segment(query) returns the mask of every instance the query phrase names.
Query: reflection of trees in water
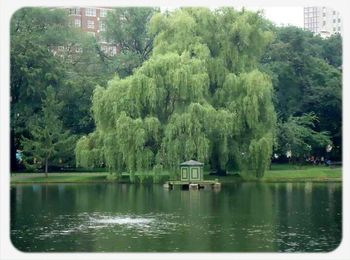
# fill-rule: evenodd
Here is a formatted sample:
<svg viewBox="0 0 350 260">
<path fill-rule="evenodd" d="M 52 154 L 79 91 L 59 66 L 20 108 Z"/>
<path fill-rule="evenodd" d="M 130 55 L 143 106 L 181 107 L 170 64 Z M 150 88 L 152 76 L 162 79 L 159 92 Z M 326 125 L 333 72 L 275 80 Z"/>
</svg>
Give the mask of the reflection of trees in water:
<svg viewBox="0 0 350 260">
<path fill-rule="evenodd" d="M 339 203 L 340 196 L 341 185 L 337 184 L 334 186 L 330 183 L 315 183 L 310 182 L 306 183 L 291 183 L 284 186 L 286 196 L 283 200 L 283 190 L 281 193 L 280 208 L 281 206 L 280 222 L 278 226 L 282 243 L 280 245 L 280 250 L 288 250 L 288 245 L 295 251 L 305 251 L 312 252 L 316 250 L 321 251 L 326 251 L 333 247 L 335 248 L 341 237 L 341 229 L 340 231 L 341 220 L 335 220 L 336 212 L 341 212 L 341 204 L 336 203 L 332 205 L 333 209 L 329 208 L 329 204 L 336 201 Z M 337 201 L 331 198 L 337 197 Z"/>
<path fill-rule="evenodd" d="M 312 199 L 313 183 L 311 182 L 307 182 L 306 184 L 305 182 L 304 194 L 305 200 L 304 198 L 305 204 L 305 212 L 309 215 L 312 207 Z"/>
<path fill-rule="evenodd" d="M 51 247 L 64 250 L 90 251 L 101 250 L 111 251 L 118 250 L 131 250 L 144 248 L 165 251 L 177 248 L 181 251 L 264 251 L 307 250 L 312 251 L 316 248 L 329 248 L 338 243 L 341 236 L 341 184 L 295 183 L 239 183 L 223 186 L 219 192 L 208 190 L 191 191 L 171 190 L 164 190 L 161 185 L 100 184 L 73 184 L 17 186 L 11 190 L 11 226 L 22 232 L 30 232 L 25 237 L 26 241 L 20 241 L 22 248 L 37 247 L 39 251 L 49 247 L 49 240 L 39 240 L 37 236 L 46 231 L 39 229 L 45 227 L 68 229 L 75 225 L 85 225 L 91 215 L 96 219 L 106 217 L 153 218 L 155 222 L 144 229 L 125 229 L 117 225 L 96 229 L 87 228 L 55 237 L 55 244 Z"/>
</svg>

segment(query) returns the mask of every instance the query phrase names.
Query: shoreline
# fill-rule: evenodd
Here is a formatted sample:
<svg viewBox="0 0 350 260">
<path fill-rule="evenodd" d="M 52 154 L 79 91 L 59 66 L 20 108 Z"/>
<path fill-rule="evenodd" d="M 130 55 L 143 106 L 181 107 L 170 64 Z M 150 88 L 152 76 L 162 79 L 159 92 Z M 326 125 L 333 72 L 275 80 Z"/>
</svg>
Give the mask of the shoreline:
<svg viewBox="0 0 350 260">
<path fill-rule="evenodd" d="M 257 179 L 251 174 L 244 174 L 240 172 L 232 172 L 224 176 L 210 175 L 209 172 L 205 172 L 204 179 L 207 180 L 212 180 L 216 179 L 223 184 L 246 182 L 274 183 L 283 182 L 298 182 L 302 183 L 309 182 L 317 182 L 321 183 L 332 182 L 342 182 L 342 167 L 338 167 L 332 168 L 324 166 L 304 166 L 300 167 L 293 165 L 280 165 L 272 165 L 271 169 L 266 171 L 265 176 L 261 179 Z M 119 179 L 117 180 L 115 175 L 105 172 L 53 172 L 48 174 L 48 178 L 44 177 L 44 173 L 12 173 L 10 177 L 10 185 L 23 184 L 45 184 L 84 183 L 127 183 L 132 184 L 136 183 L 155 184 L 161 184 L 173 178 L 167 171 L 161 174 L 150 171 L 146 172 L 135 173 L 130 181 L 130 175 L 123 173 Z"/>
<path fill-rule="evenodd" d="M 72 176 L 67 176 L 67 178 L 58 178 L 55 176 L 49 176 L 47 180 L 45 177 L 33 177 L 21 178 L 14 180 L 11 177 L 10 185 L 36 184 L 83 184 L 104 183 L 127 184 L 150 184 L 152 185 L 157 184 L 162 184 L 163 182 L 154 183 L 149 181 L 142 183 L 138 182 L 134 183 L 131 182 L 127 179 L 123 179 L 118 181 L 113 179 L 108 179 L 107 175 L 97 177 L 103 177 L 98 179 L 92 178 L 96 176 L 78 176 L 79 178 L 75 179 L 71 179 L 68 177 L 76 177 L 76 175 Z M 336 182 L 340 183 L 343 181 L 341 177 L 335 176 L 331 178 L 330 177 L 322 178 L 312 178 L 308 177 L 304 178 L 285 178 L 281 177 L 277 178 L 255 179 L 244 179 L 241 177 L 235 177 L 231 176 L 219 177 L 215 176 L 222 185 L 228 184 L 241 183 L 305 183 L 309 182 L 320 183 L 327 183 Z"/>
<path fill-rule="evenodd" d="M 143 185 L 162 185 L 162 183 L 149 184 L 145 183 L 135 183 L 127 182 L 109 181 L 105 180 L 107 181 L 79 181 L 81 182 L 75 181 L 59 181 L 39 182 L 33 181 L 29 182 L 10 182 L 10 186 L 23 185 L 43 185 L 70 184 L 97 184 L 104 183 L 109 184 L 107 183 L 113 184 L 111 183 L 118 184 Z M 257 180 L 255 181 L 251 180 L 247 181 L 227 182 L 220 182 L 222 186 L 223 185 L 227 184 L 244 183 L 311 183 L 309 182 L 316 183 L 343 183 L 342 179 L 329 179 L 325 180 L 275 180 L 261 181 Z"/>
</svg>

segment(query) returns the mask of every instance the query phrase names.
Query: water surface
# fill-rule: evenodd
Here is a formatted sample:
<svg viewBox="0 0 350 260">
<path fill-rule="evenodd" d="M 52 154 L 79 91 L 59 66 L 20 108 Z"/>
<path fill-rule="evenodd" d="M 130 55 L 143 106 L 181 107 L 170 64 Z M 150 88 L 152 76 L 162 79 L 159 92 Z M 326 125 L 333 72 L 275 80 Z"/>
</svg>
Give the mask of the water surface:
<svg viewBox="0 0 350 260">
<path fill-rule="evenodd" d="M 122 184 L 103 184 L 16 185 L 11 187 L 11 240 L 17 249 L 27 252 L 165 252 L 282 252 L 309 252 L 330 251 L 336 248 L 341 240 L 341 183 L 247 183 L 224 185 L 220 191 L 204 190 L 196 191 L 166 190 L 160 185 L 149 186 Z"/>
</svg>

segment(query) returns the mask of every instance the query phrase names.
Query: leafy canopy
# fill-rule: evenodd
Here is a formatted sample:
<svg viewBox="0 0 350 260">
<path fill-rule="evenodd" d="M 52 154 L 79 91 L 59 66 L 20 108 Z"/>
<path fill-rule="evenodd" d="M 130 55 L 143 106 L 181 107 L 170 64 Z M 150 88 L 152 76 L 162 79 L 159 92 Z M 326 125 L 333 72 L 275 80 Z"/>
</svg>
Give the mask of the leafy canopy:
<svg viewBox="0 0 350 260">
<path fill-rule="evenodd" d="M 325 150 L 326 145 L 332 144 L 329 137 L 329 133 L 324 131 L 318 132 L 312 129 L 315 125 L 318 119 L 314 113 L 308 113 L 310 114 L 305 114 L 299 117 L 289 117 L 287 121 L 283 123 L 278 123 L 278 134 L 279 152 L 284 154 L 288 151 L 292 151 L 292 156 L 296 158 L 303 158 L 311 155 L 312 149 L 320 149 Z"/>
<path fill-rule="evenodd" d="M 63 128 L 69 130 L 71 134 L 82 135 L 93 131 L 95 126 L 91 114 L 91 98 L 93 90 L 97 84 L 105 84 L 109 78 L 113 78 L 109 63 L 105 60 L 102 51 L 95 38 L 87 34 L 80 29 L 69 26 L 70 21 L 67 10 L 59 8 L 39 8 L 22 8 L 13 15 L 10 28 L 11 34 L 11 127 L 11 156 L 12 160 L 11 167 L 14 171 L 17 167 L 15 156 L 16 149 L 23 150 L 22 138 L 33 138 L 33 124 L 38 123 L 38 117 L 42 116 L 43 102 L 46 97 L 47 86 L 51 86 L 54 90 L 58 99 L 63 102 L 62 109 L 58 110 L 56 116 L 62 120 Z M 63 160 L 69 165 L 74 165 L 74 152 L 72 151 L 64 156 Z M 59 161 L 56 157 L 54 161 Z"/>
<path fill-rule="evenodd" d="M 83 154 L 90 158 L 99 149 L 106 164 L 111 170 L 116 172 L 127 171 L 132 172 L 161 167 L 175 169 L 182 160 L 196 159 L 210 164 L 213 169 L 222 172 L 235 167 L 254 171 L 257 177 L 261 177 L 269 163 L 272 150 L 273 131 L 276 118 L 272 101 L 272 86 L 270 78 L 256 67 L 266 46 L 272 39 L 272 34 L 264 27 L 264 21 L 259 14 L 245 11 L 238 12 L 231 8 L 224 8 L 213 11 L 205 8 L 185 8 L 169 13 L 159 13 L 154 15 L 150 23 L 150 34 L 155 35 L 153 52 L 149 59 L 129 77 L 122 79 L 116 77 L 108 83 L 107 88 L 99 87 L 95 89 L 92 108 L 96 125 L 96 134 L 85 137 L 79 141 L 76 150 L 78 164 L 87 166 Z M 92 141 L 98 136 L 99 142 Z"/>
<path fill-rule="evenodd" d="M 73 144 L 75 140 L 74 136 L 70 135 L 69 131 L 64 130 L 63 127 L 62 122 L 58 116 L 60 108 L 62 110 L 62 103 L 57 100 L 55 91 L 54 91 L 53 87 L 49 86 L 46 91 L 46 97 L 43 101 L 42 111 L 33 119 L 31 121 L 29 129 L 31 134 L 30 138 L 23 137 L 22 141 L 24 158 L 24 162 L 27 168 L 32 169 L 38 169 L 45 165 L 45 171 L 47 174 L 49 164 L 53 162 L 53 160 L 60 158 L 64 158 L 66 153 L 69 153 L 73 148 Z M 64 163 L 62 161 L 58 163 Z"/>
<path fill-rule="evenodd" d="M 153 46 L 154 35 L 148 34 L 148 28 L 151 17 L 156 13 L 159 12 L 159 8 L 137 7 L 130 7 L 126 8 L 116 8 L 108 12 L 106 23 L 106 30 L 103 34 L 107 41 L 108 42 L 113 43 L 118 46 L 119 52 L 117 56 L 109 58 L 114 66 L 114 69 L 122 78 L 132 74 L 133 70 L 141 65 L 144 61 L 148 59 L 151 53 Z"/>
<path fill-rule="evenodd" d="M 337 160 L 341 160 L 342 130 L 342 83 L 341 79 L 342 73 L 341 69 L 342 59 L 342 44 L 340 35 L 334 35 L 325 39 L 296 27 L 283 27 L 279 28 L 275 28 L 276 34 L 276 38 L 269 46 L 262 58 L 262 64 L 261 68 L 265 71 L 272 77 L 275 93 L 274 103 L 279 117 L 279 133 L 277 138 L 280 142 L 279 147 L 284 146 L 288 141 L 284 138 L 290 135 L 294 128 L 290 120 L 296 121 L 298 116 L 300 122 L 307 118 L 314 123 L 305 125 L 310 133 L 313 132 L 318 135 L 327 132 L 330 138 L 329 143 L 333 143 L 332 157 Z M 321 156 L 325 156 L 325 148 L 321 149 L 319 144 L 313 144 L 309 150 L 305 150 L 292 145 L 296 150 L 292 150 L 293 156 L 300 156 L 301 158 L 309 154 Z M 292 127 L 289 131 L 287 126 Z M 306 154 L 301 153 L 302 149 Z"/>
</svg>

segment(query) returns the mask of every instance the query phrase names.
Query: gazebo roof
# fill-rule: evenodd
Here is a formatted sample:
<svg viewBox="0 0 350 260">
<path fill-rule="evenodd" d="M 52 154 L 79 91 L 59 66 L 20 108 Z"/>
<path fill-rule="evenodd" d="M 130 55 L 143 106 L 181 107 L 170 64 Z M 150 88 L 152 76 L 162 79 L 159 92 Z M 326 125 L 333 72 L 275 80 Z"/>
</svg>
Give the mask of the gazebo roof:
<svg viewBox="0 0 350 260">
<path fill-rule="evenodd" d="M 194 160 L 191 160 L 184 162 L 179 165 L 181 166 L 203 166 L 204 164 L 200 162 Z"/>
</svg>

